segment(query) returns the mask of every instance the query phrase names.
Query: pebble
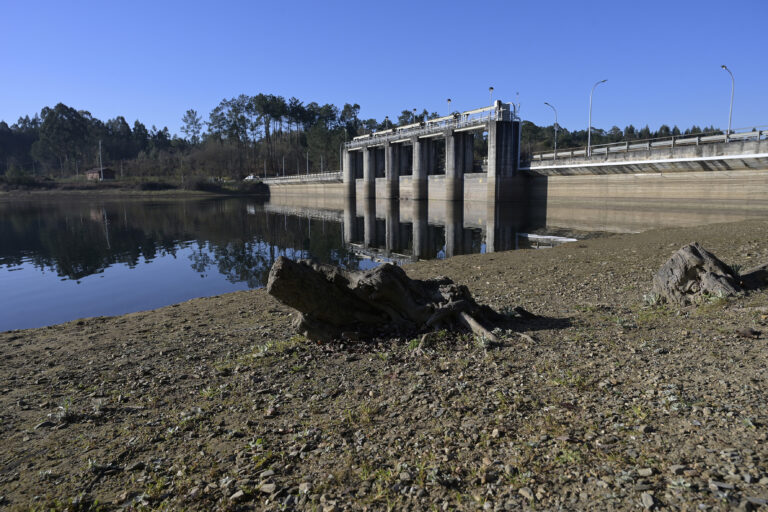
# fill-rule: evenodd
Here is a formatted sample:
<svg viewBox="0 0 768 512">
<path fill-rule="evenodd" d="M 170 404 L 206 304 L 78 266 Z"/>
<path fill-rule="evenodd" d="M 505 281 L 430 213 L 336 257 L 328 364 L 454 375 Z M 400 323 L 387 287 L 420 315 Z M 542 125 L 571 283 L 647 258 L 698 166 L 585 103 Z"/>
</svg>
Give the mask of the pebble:
<svg viewBox="0 0 768 512">
<path fill-rule="evenodd" d="M 265 483 L 267 484 L 263 484 L 259 487 L 259 491 L 265 494 L 271 494 L 275 492 L 276 488 L 276 484 L 272 483 Z"/>
<path fill-rule="evenodd" d="M 308 494 L 311 488 L 311 484 L 308 482 L 304 482 L 300 484 L 298 489 L 300 494 Z"/>
<path fill-rule="evenodd" d="M 237 502 L 241 501 L 245 499 L 245 495 L 244 491 L 240 490 L 232 494 L 229 498 L 229 500 L 233 502 Z"/>
<path fill-rule="evenodd" d="M 637 471 L 638 475 L 644 477 L 648 477 L 653 475 L 653 469 L 651 468 L 642 468 Z"/>
<path fill-rule="evenodd" d="M 534 496 L 530 488 L 526 487 L 523 487 L 518 490 L 519 494 L 525 498 L 530 501 L 534 501 Z"/>
<path fill-rule="evenodd" d="M 642 504 L 646 509 L 650 509 L 654 507 L 654 499 L 652 495 L 651 494 L 647 492 L 643 492 L 641 495 L 641 500 Z"/>
<path fill-rule="evenodd" d="M 709 488 L 714 491 L 721 490 L 732 490 L 734 489 L 734 485 L 723 482 L 711 480 L 709 482 Z"/>
<path fill-rule="evenodd" d="M 411 474 L 406 471 L 404 471 L 399 474 L 399 479 L 401 482 L 408 483 L 412 481 L 412 477 Z"/>
<path fill-rule="evenodd" d="M 675 475 L 679 475 L 683 473 L 685 471 L 686 467 L 685 465 L 670 465 L 668 469 L 671 474 Z"/>
</svg>

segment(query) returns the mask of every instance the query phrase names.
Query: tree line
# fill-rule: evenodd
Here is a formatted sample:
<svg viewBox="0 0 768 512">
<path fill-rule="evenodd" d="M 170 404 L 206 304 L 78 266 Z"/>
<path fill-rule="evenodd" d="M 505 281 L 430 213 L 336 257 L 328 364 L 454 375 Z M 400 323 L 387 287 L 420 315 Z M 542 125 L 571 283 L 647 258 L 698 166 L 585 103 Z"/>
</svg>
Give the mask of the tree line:
<svg viewBox="0 0 768 512">
<path fill-rule="evenodd" d="M 137 119 L 131 126 L 122 115 L 102 122 L 87 111 L 75 109 L 61 103 L 44 109 L 38 114 L 22 117 L 12 126 L 0 120 L 0 176 L 45 176 L 63 178 L 82 175 L 83 171 L 99 166 L 99 159 L 124 177 L 166 177 L 182 180 L 194 176 L 240 179 L 248 175 L 269 176 L 339 169 L 342 144 L 358 135 L 440 117 L 436 112 L 404 110 L 393 120 L 360 119 L 360 105 L 347 103 L 340 108 L 332 104 L 305 103 L 299 99 L 261 93 L 254 96 L 244 95 L 222 100 L 204 119 L 195 109 L 187 110 L 182 118 L 181 135 L 172 135 L 167 128 L 148 127 Z M 717 128 L 692 126 L 684 131 L 663 124 L 657 131 L 630 125 L 623 130 L 615 126 L 608 131 L 592 128 L 592 144 L 598 144 L 694 133 L 717 132 Z M 554 140 L 554 125 L 541 127 L 524 120 L 522 130 L 522 152 L 529 153 L 551 150 Z M 558 126 L 558 148 L 586 146 L 587 130 L 571 131 Z"/>
</svg>

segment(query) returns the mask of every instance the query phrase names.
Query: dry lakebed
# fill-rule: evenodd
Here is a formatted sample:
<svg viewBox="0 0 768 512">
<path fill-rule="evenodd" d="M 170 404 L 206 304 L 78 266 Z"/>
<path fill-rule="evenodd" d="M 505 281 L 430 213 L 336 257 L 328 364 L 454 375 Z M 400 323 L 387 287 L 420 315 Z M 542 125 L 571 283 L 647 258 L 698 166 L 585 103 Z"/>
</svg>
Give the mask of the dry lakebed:
<svg viewBox="0 0 768 512">
<path fill-rule="evenodd" d="M 735 298 L 712 297 L 696 306 L 677 307 L 648 300 L 654 272 L 680 247 L 695 240 L 732 267 L 745 269 L 768 261 L 768 221 L 742 222 L 592 238 L 546 250 L 523 250 L 421 262 L 404 267 L 410 277 L 423 279 L 443 275 L 468 286 L 477 301 L 503 311 L 519 305 L 540 317 L 519 321 L 492 347 L 466 333 L 440 331 L 420 345 L 417 339 L 383 339 L 370 342 L 313 343 L 295 334 L 291 325 L 296 313 L 276 301 L 262 289 L 200 299 L 126 316 L 89 318 L 43 328 L 0 333 L 0 508 L 11 510 L 631 510 L 750 510 L 764 507 L 768 499 L 768 293 L 765 289 Z"/>
</svg>

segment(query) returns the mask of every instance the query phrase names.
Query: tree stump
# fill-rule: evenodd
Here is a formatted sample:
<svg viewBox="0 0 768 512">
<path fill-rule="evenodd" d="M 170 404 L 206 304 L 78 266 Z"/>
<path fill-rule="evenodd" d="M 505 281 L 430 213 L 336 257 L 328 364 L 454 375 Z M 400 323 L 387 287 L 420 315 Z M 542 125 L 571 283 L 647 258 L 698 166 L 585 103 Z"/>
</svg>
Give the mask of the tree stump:
<svg viewBox="0 0 768 512">
<path fill-rule="evenodd" d="M 466 287 L 443 277 L 423 281 L 410 279 L 400 267 L 390 264 L 384 264 L 371 270 L 351 272 L 329 265 L 318 264 L 304 259 L 296 262 L 280 256 L 270 271 L 267 287 L 268 293 L 301 313 L 296 325 L 300 333 L 313 340 L 327 340 L 337 338 L 367 338 L 382 335 L 411 335 L 425 331 L 460 325 L 494 341 L 489 327 L 505 318 L 487 306 L 477 304 Z"/>
<path fill-rule="evenodd" d="M 732 269 L 695 242 L 679 249 L 657 272 L 654 277 L 652 293 L 662 299 L 674 304 L 685 305 L 700 302 L 703 296 L 714 296 L 723 297 L 736 295 L 742 293 L 742 289 L 739 283 L 739 277 Z"/>
</svg>

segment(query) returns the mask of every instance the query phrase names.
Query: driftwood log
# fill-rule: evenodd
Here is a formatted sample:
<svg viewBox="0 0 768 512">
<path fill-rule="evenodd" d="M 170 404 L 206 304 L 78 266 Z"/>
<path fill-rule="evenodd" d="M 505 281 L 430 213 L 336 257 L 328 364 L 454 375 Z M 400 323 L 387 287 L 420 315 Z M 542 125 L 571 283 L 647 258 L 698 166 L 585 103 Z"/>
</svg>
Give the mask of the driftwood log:
<svg viewBox="0 0 768 512">
<path fill-rule="evenodd" d="M 723 297 L 736 295 L 742 293 L 739 276 L 728 266 L 695 242 L 683 247 L 676 252 L 672 256 L 657 272 L 654 277 L 652 293 L 663 300 L 680 305 L 685 305 L 700 302 L 703 296 L 714 296 Z"/>
<path fill-rule="evenodd" d="M 477 304 L 466 287 L 443 277 L 423 281 L 410 279 L 400 267 L 390 264 L 384 264 L 371 270 L 351 272 L 329 265 L 318 264 L 304 259 L 296 262 L 281 256 L 270 271 L 267 287 L 268 293 L 301 313 L 296 326 L 300 332 L 311 339 L 324 340 L 339 338 L 359 339 L 383 335 L 411 335 L 421 332 L 460 325 L 495 342 L 495 337 L 490 331 L 492 326 L 505 318 L 487 306 Z"/>
</svg>

